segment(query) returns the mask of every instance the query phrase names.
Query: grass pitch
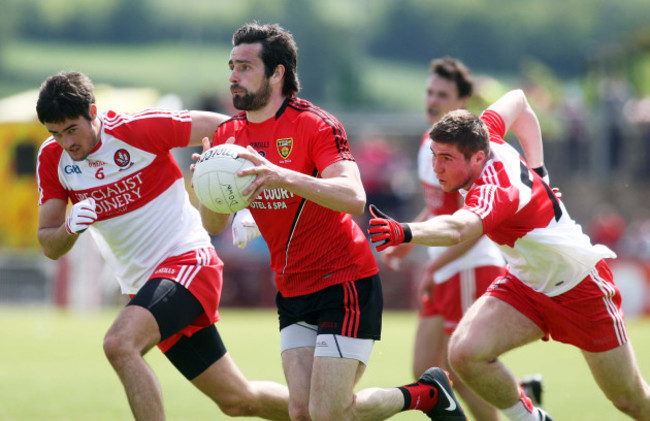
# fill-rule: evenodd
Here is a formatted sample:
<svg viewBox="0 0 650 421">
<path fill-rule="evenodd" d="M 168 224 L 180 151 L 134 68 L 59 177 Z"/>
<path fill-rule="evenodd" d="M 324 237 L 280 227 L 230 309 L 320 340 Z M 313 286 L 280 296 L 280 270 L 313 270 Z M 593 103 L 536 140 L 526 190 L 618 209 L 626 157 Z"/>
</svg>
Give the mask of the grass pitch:
<svg viewBox="0 0 650 421">
<path fill-rule="evenodd" d="M 0 421 L 21 421 L 132 420 L 131 415 L 121 384 L 103 355 L 102 345 L 103 336 L 119 309 L 110 309 L 95 313 L 73 313 L 44 308 L 22 307 L 0 307 Z M 590 420 L 615 421 L 626 419 L 604 397 L 595 384 L 578 350 L 562 344 L 539 342 L 507 354 L 504 359 L 517 376 L 538 372 L 543 373 L 546 388 L 544 405 L 556 419 L 576 421 Z M 224 308 L 218 327 L 230 352 L 246 376 L 251 379 L 265 379 L 284 382 L 279 355 L 279 339 L 275 310 L 247 310 Z M 385 312 L 383 340 L 377 344 L 359 388 L 397 386 L 410 382 L 410 366 L 416 317 L 412 312 Z M 147 356 L 162 385 L 169 421 L 228 419 L 212 402 L 185 380 L 156 349 Z M 643 375 L 650 380 L 650 319 L 628 320 L 629 332 Z M 406 412 L 391 418 L 403 421 L 427 419 L 421 412 Z"/>
</svg>

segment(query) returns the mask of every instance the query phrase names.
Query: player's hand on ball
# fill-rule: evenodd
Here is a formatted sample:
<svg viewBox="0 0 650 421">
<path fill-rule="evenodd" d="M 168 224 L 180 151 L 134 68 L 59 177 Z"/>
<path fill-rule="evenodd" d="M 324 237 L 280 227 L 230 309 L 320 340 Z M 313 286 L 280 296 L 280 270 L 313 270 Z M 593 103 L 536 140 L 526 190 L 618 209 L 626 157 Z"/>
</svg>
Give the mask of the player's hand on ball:
<svg viewBox="0 0 650 421">
<path fill-rule="evenodd" d="M 197 153 L 193 153 L 191 157 L 194 162 L 195 160 L 195 162 L 190 165 L 190 172 L 194 172 L 196 164 L 196 161 L 198 161 L 201 155 L 201 154 Z M 202 140 L 202 149 L 203 147 L 202 153 L 206 152 L 210 147 L 210 142 L 209 138 L 205 137 Z"/>
<path fill-rule="evenodd" d="M 261 235 L 258 227 L 251 213 L 248 209 L 243 209 L 243 210 L 236 212 L 233 218 L 232 225 L 232 230 L 233 244 L 242 249 L 244 249 L 248 242 Z"/>
<path fill-rule="evenodd" d="M 229 142 L 206 149 L 199 157 L 194 166 L 194 171 L 192 175 L 192 186 L 200 205 L 215 213 L 224 214 L 231 214 L 243 209 L 250 204 L 250 197 L 243 193 L 255 179 L 256 175 L 239 175 L 244 168 L 251 168 L 256 164 L 240 156 L 242 152 L 247 153 L 245 147 Z M 209 146 L 204 141 L 204 147 Z"/>
<path fill-rule="evenodd" d="M 65 227 L 68 233 L 77 235 L 83 232 L 97 220 L 96 203 L 93 198 L 87 198 L 73 205 L 69 215 L 66 220 Z"/>
<path fill-rule="evenodd" d="M 369 207 L 370 212 L 374 218 L 370 220 L 370 228 L 367 230 L 370 235 L 371 242 L 375 244 L 377 251 L 382 251 L 388 247 L 411 241 L 412 237 L 412 233 L 408 224 L 401 224 L 385 214 L 372 204 Z"/>
<path fill-rule="evenodd" d="M 272 189 L 284 186 L 287 171 L 280 167 L 272 163 L 262 156 L 251 146 L 247 146 L 247 152 L 240 153 L 239 156 L 248 160 L 254 163 L 254 167 L 243 169 L 238 172 L 238 176 L 252 175 L 256 175 L 255 180 L 242 193 L 246 195 L 251 194 L 249 200 L 251 202 L 266 189 Z"/>
</svg>

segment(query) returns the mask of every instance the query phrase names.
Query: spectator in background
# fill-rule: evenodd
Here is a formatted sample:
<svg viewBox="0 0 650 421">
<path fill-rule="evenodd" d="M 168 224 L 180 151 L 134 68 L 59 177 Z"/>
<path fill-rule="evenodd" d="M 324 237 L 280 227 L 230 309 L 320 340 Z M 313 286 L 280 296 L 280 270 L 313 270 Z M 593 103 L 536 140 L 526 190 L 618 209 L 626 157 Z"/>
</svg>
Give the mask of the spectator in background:
<svg viewBox="0 0 650 421">
<path fill-rule="evenodd" d="M 567 161 L 569 173 L 573 174 L 588 170 L 590 149 L 592 146 L 588 144 L 589 138 L 586 125 L 585 108 L 583 101 L 575 95 L 566 99 L 562 115 L 565 120 L 565 127 L 564 131 L 567 147 Z"/>
<path fill-rule="evenodd" d="M 637 210 L 628 225 L 626 231 L 619 242 L 622 256 L 639 260 L 645 262 L 650 262 L 650 212 L 647 208 L 643 208 Z"/>
<path fill-rule="evenodd" d="M 602 203 L 594 209 L 594 214 L 589 223 L 588 229 L 590 236 L 594 242 L 604 245 L 611 249 L 615 252 L 619 252 L 619 243 L 625 232 L 626 228 L 626 223 L 624 219 L 616 209 L 610 204 L 606 203 Z"/>
<path fill-rule="evenodd" d="M 615 171 L 621 168 L 626 145 L 624 129 L 623 115 L 622 111 L 626 102 L 630 97 L 630 91 L 628 82 L 622 77 L 610 77 L 604 80 L 602 90 L 603 118 L 605 126 L 602 130 L 606 136 L 606 149 L 605 153 L 609 170 Z"/>
<path fill-rule="evenodd" d="M 401 183 L 408 175 L 408 158 L 400 151 L 392 147 L 385 139 L 376 137 L 366 137 L 357 142 L 352 149 L 362 177 L 362 181 L 367 197 L 367 203 L 380 203 L 396 215 L 403 215 L 406 195 L 399 193 L 405 189 Z"/>
</svg>

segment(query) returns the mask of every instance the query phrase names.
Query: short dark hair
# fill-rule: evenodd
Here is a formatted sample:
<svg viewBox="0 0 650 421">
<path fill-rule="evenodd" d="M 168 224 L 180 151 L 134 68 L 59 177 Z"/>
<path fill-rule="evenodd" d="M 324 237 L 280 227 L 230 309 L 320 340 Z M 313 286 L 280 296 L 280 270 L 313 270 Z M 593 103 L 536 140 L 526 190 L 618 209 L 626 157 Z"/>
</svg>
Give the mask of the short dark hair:
<svg viewBox="0 0 650 421">
<path fill-rule="evenodd" d="M 459 97 L 470 97 L 473 92 L 473 79 L 469 70 L 460 60 L 449 57 L 441 57 L 443 58 L 433 59 L 430 63 L 429 70 L 431 74 L 434 74 L 449 80 L 455 82 L 458 91 Z"/>
<path fill-rule="evenodd" d="M 466 110 L 461 109 L 452 111 L 444 115 L 441 120 L 435 123 L 429 133 L 429 137 L 435 142 L 447 144 L 455 145 L 467 160 L 478 151 L 484 151 L 489 157 L 489 133 L 487 127 L 478 116 Z"/>
<path fill-rule="evenodd" d="M 277 24 L 268 24 L 262 25 L 255 21 L 244 25 L 235 32 L 232 39 L 233 46 L 237 46 L 243 43 L 247 44 L 258 43 L 262 44 L 261 58 L 265 66 L 265 74 L 268 78 L 272 75 L 278 65 L 283 65 L 285 69 L 282 94 L 289 97 L 293 96 L 299 92 L 300 88 L 300 84 L 297 72 L 297 51 L 298 49 L 292 34 Z"/>
<path fill-rule="evenodd" d="M 76 72 L 61 72 L 47 78 L 40 87 L 39 95 L 36 106 L 37 115 L 41 123 L 60 123 L 68 119 L 75 119 L 82 116 L 90 121 L 90 105 L 95 103 L 94 88 L 93 84 L 89 77 L 82 73 Z"/>
</svg>

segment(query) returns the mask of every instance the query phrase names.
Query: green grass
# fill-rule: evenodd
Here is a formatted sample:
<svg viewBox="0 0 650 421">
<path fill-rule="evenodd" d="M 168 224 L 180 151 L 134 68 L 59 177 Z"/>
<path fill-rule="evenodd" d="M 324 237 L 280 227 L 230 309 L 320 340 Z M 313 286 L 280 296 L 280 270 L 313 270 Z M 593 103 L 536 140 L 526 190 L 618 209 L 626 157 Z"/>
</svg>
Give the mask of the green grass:
<svg viewBox="0 0 650 421">
<path fill-rule="evenodd" d="M 111 309 L 96 313 L 72 313 L 42 308 L 20 307 L 0 307 L 0 419 L 4 421 L 23 421 L 128 420 L 132 419 L 121 385 L 103 355 L 101 339 L 119 309 Z M 556 343 L 539 342 L 507 354 L 504 359 L 518 376 L 534 372 L 543 372 L 547 391 L 544 397 L 548 409 L 556 419 L 576 421 L 603 421 L 624 419 L 603 396 L 597 388 L 579 352 L 574 348 Z M 267 379 L 284 382 L 278 350 L 279 346 L 275 312 L 271 310 L 243 310 L 226 308 L 221 311 L 223 320 L 218 325 L 227 347 L 246 376 L 252 379 Z M 375 386 L 390 387 L 410 382 L 410 362 L 415 322 L 414 313 L 390 311 L 385 314 L 383 340 L 378 342 L 359 388 Z M 212 403 L 185 380 L 156 349 L 146 357 L 159 377 L 163 390 L 169 421 L 226 419 Z M 645 377 L 650 379 L 650 320 L 629 321 L 629 332 Z M 424 420 L 422 413 L 412 412 L 396 415 L 393 420 Z"/>
</svg>

